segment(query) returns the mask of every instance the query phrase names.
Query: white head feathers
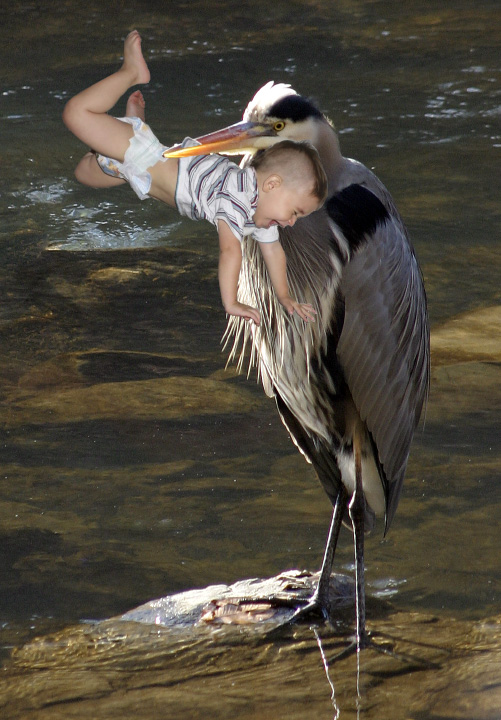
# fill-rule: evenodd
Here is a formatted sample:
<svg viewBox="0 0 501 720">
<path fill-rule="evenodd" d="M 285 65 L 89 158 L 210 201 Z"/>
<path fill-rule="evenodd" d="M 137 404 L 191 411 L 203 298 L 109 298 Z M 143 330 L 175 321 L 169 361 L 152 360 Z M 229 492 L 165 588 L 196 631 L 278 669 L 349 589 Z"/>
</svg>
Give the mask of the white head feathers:
<svg viewBox="0 0 501 720">
<path fill-rule="evenodd" d="M 292 95 L 297 95 L 296 91 L 292 89 L 290 85 L 282 83 L 275 83 L 271 80 L 258 90 L 252 99 L 248 104 L 243 116 L 244 121 L 262 122 L 264 118 L 268 115 L 270 108 L 277 102 L 283 98 Z"/>
</svg>

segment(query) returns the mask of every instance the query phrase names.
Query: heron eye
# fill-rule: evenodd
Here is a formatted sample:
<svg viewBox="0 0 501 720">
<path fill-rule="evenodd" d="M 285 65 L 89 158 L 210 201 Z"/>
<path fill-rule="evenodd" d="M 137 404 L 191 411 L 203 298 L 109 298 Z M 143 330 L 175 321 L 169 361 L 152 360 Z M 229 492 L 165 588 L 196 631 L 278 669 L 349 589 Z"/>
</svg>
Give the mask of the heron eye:
<svg viewBox="0 0 501 720">
<path fill-rule="evenodd" d="M 277 133 L 278 132 L 282 131 L 285 127 L 285 122 L 281 121 L 277 121 L 274 125 L 274 129 Z"/>
</svg>

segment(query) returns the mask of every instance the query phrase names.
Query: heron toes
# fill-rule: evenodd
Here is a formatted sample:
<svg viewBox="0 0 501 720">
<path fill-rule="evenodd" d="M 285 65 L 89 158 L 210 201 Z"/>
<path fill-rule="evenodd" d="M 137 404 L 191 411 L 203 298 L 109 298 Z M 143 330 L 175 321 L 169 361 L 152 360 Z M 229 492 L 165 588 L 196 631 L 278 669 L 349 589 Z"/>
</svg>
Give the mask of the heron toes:
<svg viewBox="0 0 501 720">
<path fill-rule="evenodd" d="M 327 606 L 319 600 L 318 596 L 313 596 L 305 605 L 298 607 L 292 616 L 288 621 L 289 624 L 315 622 L 330 622 L 329 612 Z"/>
<path fill-rule="evenodd" d="M 273 639 L 283 634 L 284 630 L 289 629 L 295 625 L 311 623 L 314 624 L 324 624 L 329 621 L 329 616 L 328 611 L 323 604 L 319 602 L 315 595 L 309 600 L 305 600 L 303 605 L 299 605 L 298 599 L 295 599 L 294 606 L 294 613 L 285 619 L 270 631 L 267 634 L 268 639 Z"/>
</svg>

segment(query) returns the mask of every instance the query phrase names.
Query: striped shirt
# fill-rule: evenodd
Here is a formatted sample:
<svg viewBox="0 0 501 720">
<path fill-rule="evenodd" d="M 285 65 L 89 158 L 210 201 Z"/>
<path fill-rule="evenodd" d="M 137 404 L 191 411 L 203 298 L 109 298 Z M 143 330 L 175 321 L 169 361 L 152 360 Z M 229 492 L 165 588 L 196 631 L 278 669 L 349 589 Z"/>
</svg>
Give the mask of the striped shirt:
<svg viewBox="0 0 501 720">
<path fill-rule="evenodd" d="M 270 228 L 257 228 L 252 219 L 257 206 L 258 196 L 257 178 L 254 169 L 250 167 L 242 169 L 225 157 L 218 155 L 204 155 L 180 159 L 176 193 L 176 203 L 179 213 L 195 220 L 207 220 L 217 226 L 219 220 L 224 220 L 238 239 L 242 240 L 243 236 L 252 234 L 260 242 L 274 242 L 278 240 L 278 229 L 276 225 Z M 186 138 L 183 143 L 183 147 L 192 146 L 198 143 L 190 138 Z"/>
</svg>

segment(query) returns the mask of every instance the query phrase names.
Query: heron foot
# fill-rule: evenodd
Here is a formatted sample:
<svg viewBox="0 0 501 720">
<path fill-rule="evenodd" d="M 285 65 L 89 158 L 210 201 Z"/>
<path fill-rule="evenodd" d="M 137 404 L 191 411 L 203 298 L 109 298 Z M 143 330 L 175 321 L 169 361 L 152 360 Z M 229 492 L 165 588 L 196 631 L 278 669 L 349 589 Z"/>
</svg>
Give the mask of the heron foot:
<svg viewBox="0 0 501 720">
<path fill-rule="evenodd" d="M 310 600 L 306 602 L 303 606 L 297 608 L 293 615 L 287 620 L 287 624 L 305 623 L 313 621 L 318 622 L 320 621 L 325 623 L 330 621 L 329 610 L 326 604 L 321 601 L 317 595 L 313 595 Z"/>
<path fill-rule="evenodd" d="M 316 625 L 323 624 L 330 621 L 328 609 L 324 604 L 320 602 L 316 595 L 307 600 L 294 599 L 295 610 L 292 615 L 282 621 L 274 628 L 266 633 L 266 637 L 271 640 L 283 634 L 284 630 L 289 629 L 298 624 L 304 624 L 308 623 Z"/>
</svg>

